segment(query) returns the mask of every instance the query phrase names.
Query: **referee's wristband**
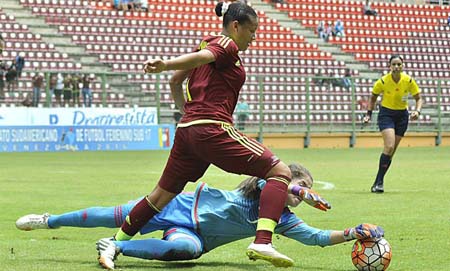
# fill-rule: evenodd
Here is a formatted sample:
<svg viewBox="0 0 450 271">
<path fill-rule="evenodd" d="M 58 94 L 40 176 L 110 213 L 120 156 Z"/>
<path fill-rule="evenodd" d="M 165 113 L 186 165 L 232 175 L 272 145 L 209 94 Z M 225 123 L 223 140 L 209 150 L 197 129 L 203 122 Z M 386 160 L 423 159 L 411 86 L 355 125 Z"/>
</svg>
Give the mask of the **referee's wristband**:
<svg viewBox="0 0 450 271">
<path fill-rule="evenodd" d="M 366 115 L 370 117 L 371 118 L 372 117 L 372 113 L 373 111 L 372 110 L 368 110 Z"/>
</svg>

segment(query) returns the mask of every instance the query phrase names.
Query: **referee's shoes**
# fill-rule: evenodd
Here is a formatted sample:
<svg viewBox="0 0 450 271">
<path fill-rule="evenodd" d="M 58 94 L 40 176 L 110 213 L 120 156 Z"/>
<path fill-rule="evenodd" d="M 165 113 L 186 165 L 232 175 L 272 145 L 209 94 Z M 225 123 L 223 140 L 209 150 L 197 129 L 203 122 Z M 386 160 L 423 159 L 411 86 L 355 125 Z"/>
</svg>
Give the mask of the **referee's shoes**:
<svg viewBox="0 0 450 271">
<path fill-rule="evenodd" d="M 384 188 L 382 184 L 380 185 L 381 184 L 376 184 L 371 187 L 371 192 L 374 193 L 384 193 Z"/>
</svg>

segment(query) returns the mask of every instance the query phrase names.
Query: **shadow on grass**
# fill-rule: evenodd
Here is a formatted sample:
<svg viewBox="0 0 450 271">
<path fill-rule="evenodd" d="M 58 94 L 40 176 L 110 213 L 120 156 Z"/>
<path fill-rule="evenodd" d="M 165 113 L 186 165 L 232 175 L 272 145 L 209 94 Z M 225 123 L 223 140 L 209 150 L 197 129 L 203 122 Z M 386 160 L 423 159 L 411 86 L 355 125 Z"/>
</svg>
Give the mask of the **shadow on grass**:
<svg viewBox="0 0 450 271">
<path fill-rule="evenodd" d="M 156 270 L 158 269 L 162 270 L 173 269 L 181 269 L 179 268 L 188 269 L 192 269 L 202 267 L 206 268 L 210 268 L 221 267 L 227 270 L 248 270 L 252 269 L 255 270 L 255 264 L 250 262 L 247 264 L 243 263 L 221 262 L 216 261 L 200 262 L 168 262 L 151 261 L 147 262 L 137 262 L 136 264 L 128 262 L 121 265 L 118 262 L 118 268 L 128 269 L 132 268 L 133 269 L 138 269 L 147 270 L 151 267 L 152 270 Z"/>
<path fill-rule="evenodd" d="M 183 269 L 193 269 L 200 268 L 204 269 L 217 268 L 221 268 L 224 270 L 268 270 L 268 268 L 272 269 L 272 266 L 268 263 L 262 261 L 243 263 L 223 262 L 219 261 L 197 262 L 194 261 L 190 262 L 175 261 L 173 262 L 151 261 L 140 260 L 136 262 L 116 262 L 116 270 L 160 270 Z M 73 261 L 65 259 L 41 259 L 37 261 L 45 262 L 46 265 L 51 265 L 51 262 L 62 264 L 70 264 L 80 266 L 84 268 L 103 270 L 99 264 L 95 260 L 91 261 Z M 307 266 L 303 265 L 297 265 L 291 268 L 287 268 L 282 270 L 301 270 L 318 271 L 322 270 L 327 271 L 354 271 L 355 269 L 332 268 L 328 267 Z"/>
<path fill-rule="evenodd" d="M 224 270 L 266 270 L 274 268 L 274 267 L 267 263 L 262 261 L 254 263 L 254 262 L 243 263 L 223 262 L 216 261 L 200 262 L 157 262 L 153 262 L 143 263 L 142 262 L 134 264 L 135 263 L 124 263 L 124 265 L 118 264 L 117 269 L 122 270 L 130 269 L 143 270 L 149 270 L 150 267 L 153 270 L 159 270 L 182 269 L 189 269 L 204 268 L 201 270 L 208 268 L 215 270 L 215 268 L 221 268 Z M 356 269 L 342 269 L 332 268 L 326 267 L 322 268 L 315 266 L 295 266 L 291 268 L 282 268 L 285 270 L 303 270 L 316 271 L 320 270 L 327 271 L 353 271 Z"/>
</svg>

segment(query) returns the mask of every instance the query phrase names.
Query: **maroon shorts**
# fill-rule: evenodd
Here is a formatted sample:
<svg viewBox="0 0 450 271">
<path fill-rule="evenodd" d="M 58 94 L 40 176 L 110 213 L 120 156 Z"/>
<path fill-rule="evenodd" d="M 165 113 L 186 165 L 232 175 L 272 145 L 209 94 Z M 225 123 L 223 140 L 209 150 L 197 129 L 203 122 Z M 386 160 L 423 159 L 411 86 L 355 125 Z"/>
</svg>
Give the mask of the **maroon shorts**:
<svg viewBox="0 0 450 271">
<path fill-rule="evenodd" d="M 238 131 L 233 126 L 226 124 L 202 124 L 187 127 L 177 128 L 173 146 L 167 163 L 162 176 L 159 182 L 159 186 L 168 191 L 174 193 L 178 193 L 182 191 L 187 182 L 195 182 L 204 174 L 211 163 L 228 172 L 239 174 L 244 174 L 264 178 L 269 171 L 280 161 L 270 150 L 255 140 L 247 137 Z"/>
</svg>

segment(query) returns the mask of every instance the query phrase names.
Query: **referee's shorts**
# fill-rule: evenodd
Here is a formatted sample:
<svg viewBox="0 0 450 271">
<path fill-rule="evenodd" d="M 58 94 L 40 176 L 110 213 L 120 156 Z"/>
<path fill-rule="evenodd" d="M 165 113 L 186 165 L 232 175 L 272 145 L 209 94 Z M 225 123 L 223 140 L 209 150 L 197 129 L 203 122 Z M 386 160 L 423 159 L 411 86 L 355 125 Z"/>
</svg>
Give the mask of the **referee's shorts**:
<svg viewBox="0 0 450 271">
<path fill-rule="evenodd" d="M 404 109 L 405 110 L 393 110 L 385 107 L 381 107 L 378 116 L 378 122 L 379 130 L 382 131 L 385 129 L 392 128 L 395 130 L 395 135 L 404 136 L 408 126 L 409 120 L 409 115 L 408 110 Z"/>
</svg>

